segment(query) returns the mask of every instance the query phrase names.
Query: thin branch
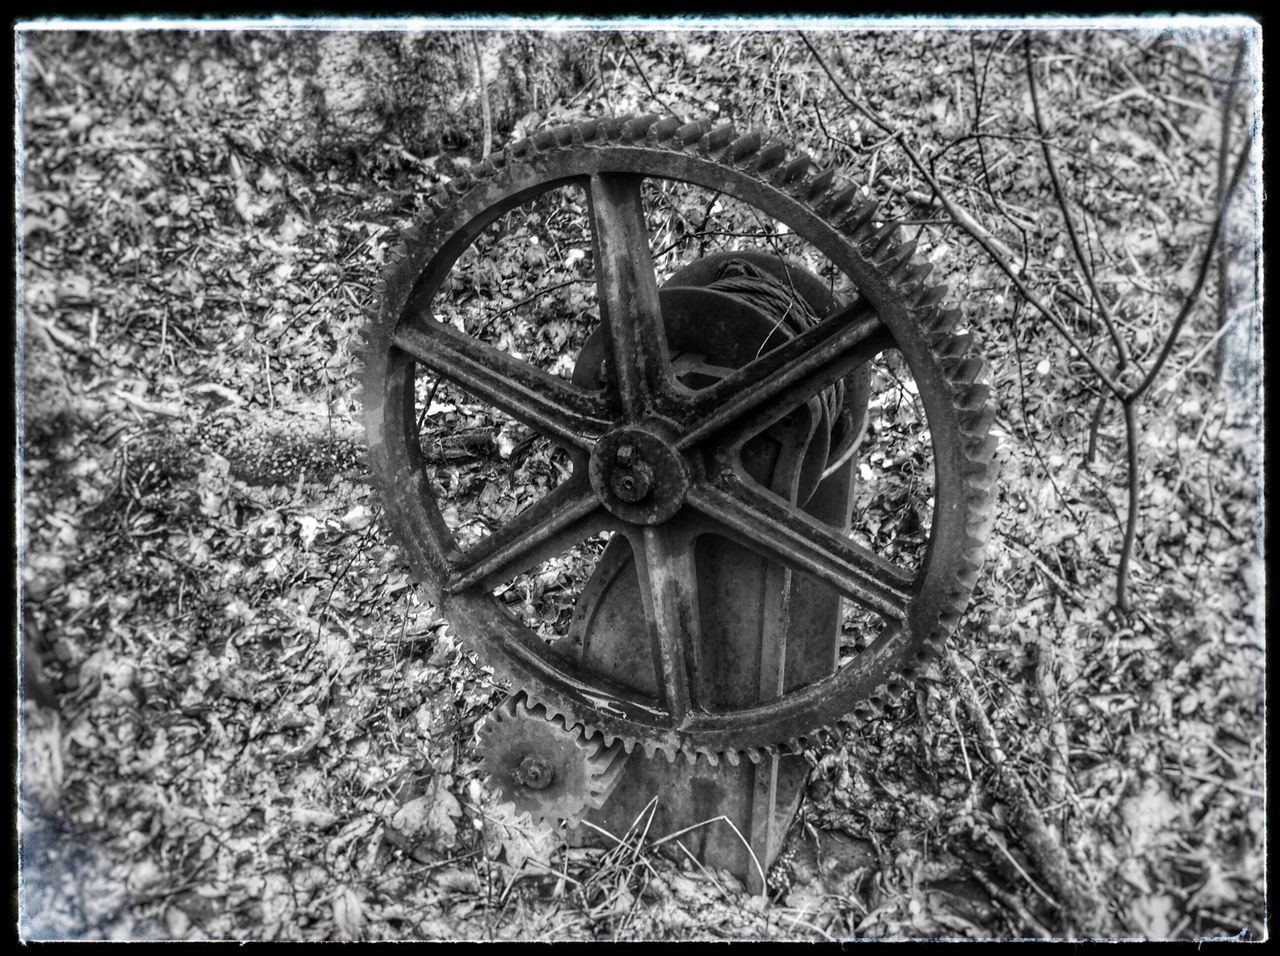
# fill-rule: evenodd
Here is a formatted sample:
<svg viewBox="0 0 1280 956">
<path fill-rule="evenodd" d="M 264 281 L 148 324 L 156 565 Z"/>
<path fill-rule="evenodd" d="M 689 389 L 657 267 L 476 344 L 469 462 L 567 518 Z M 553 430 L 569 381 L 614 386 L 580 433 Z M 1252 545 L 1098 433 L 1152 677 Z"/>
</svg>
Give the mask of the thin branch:
<svg viewBox="0 0 1280 956">
<path fill-rule="evenodd" d="M 618 35 L 624 46 L 624 50 L 635 66 L 645 87 L 648 91 L 652 100 L 657 103 L 673 117 L 683 123 L 683 119 L 665 100 L 658 96 L 650 83 L 644 70 L 632 50 L 624 35 L 620 33 Z"/>
<path fill-rule="evenodd" d="M 1223 96 L 1221 129 L 1219 146 L 1217 194 L 1220 201 L 1225 192 L 1226 176 L 1230 153 L 1231 128 L 1237 89 L 1242 71 L 1246 42 L 1242 36 L 1238 42 L 1230 82 Z M 1230 269 L 1229 242 L 1225 230 L 1220 239 L 1218 286 L 1219 328 L 1224 328 L 1228 323 L 1230 288 Z M 1220 378 L 1223 365 L 1221 350 L 1216 355 L 1216 366 Z"/>
<path fill-rule="evenodd" d="M 481 51 L 475 32 L 471 32 L 470 37 L 475 59 L 482 116 L 482 136 L 481 159 L 482 163 L 488 157 L 492 138 L 492 123 L 491 110 L 486 79 L 483 69 Z"/>
<path fill-rule="evenodd" d="M 995 249 L 986 230 L 980 227 L 969 213 L 955 203 L 930 171 L 928 165 L 900 134 L 849 93 L 837 78 L 805 34 L 800 33 L 801 39 L 840 95 L 873 125 L 889 136 L 898 138 L 901 149 L 942 202 L 947 212 L 978 244 L 998 268 L 1008 276 L 1020 293 L 1055 329 L 1090 368 L 1105 386 L 1118 397 L 1124 396 L 1124 388 L 1105 371 L 1094 356 L 1080 344 L 1060 316 L 1037 296 L 1027 285 L 1006 258 Z"/>
<path fill-rule="evenodd" d="M 1136 536 L 1136 532 L 1140 509 L 1138 489 L 1139 463 L 1139 441 L 1134 401 L 1124 401 L 1123 408 L 1126 433 L 1128 509 L 1126 519 L 1125 532 L 1117 574 L 1116 589 L 1116 604 L 1126 614 L 1130 609 L 1128 594 L 1128 578 Z"/>
<path fill-rule="evenodd" d="M 1062 186 L 1055 158 L 1046 141 L 1047 132 L 1042 110 L 1031 50 L 1031 36 L 1028 32 L 1024 37 L 1024 52 L 1026 71 L 1037 132 L 1041 139 L 1041 147 L 1057 204 L 1062 214 L 1074 254 L 1086 281 L 1118 356 L 1117 376 L 1129 364 L 1128 352 L 1123 340 L 1118 333 L 1110 305 L 1098 288 L 1094 272 L 1082 248 L 1074 220 Z"/>
<path fill-rule="evenodd" d="M 1247 165 L 1253 143 L 1251 132 L 1245 138 L 1227 189 L 1220 201 L 1215 219 L 1203 253 L 1194 285 L 1185 298 L 1183 305 L 1156 360 L 1140 383 L 1124 397 L 1127 402 L 1134 401 L 1147 391 L 1164 366 L 1188 317 L 1203 290 L 1223 226 L 1227 209 Z"/>
</svg>

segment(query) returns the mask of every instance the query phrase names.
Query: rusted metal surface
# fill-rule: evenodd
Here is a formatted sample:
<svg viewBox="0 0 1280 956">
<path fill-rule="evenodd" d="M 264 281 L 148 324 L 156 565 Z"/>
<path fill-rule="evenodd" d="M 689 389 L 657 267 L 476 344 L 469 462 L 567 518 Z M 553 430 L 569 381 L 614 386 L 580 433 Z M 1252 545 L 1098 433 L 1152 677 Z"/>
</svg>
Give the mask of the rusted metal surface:
<svg viewBox="0 0 1280 956">
<path fill-rule="evenodd" d="M 697 610 L 692 621 L 682 624 L 683 656 L 689 665 L 690 696 L 706 708 L 722 711 L 783 695 L 788 677 L 816 679 L 830 674 L 836 666 L 840 600 L 837 592 L 716 533 L 698 534 L 694 524 L 670 535 L 683 548 L 675 559 L 660 560 L 658 570 L 636 567 L 626 536 L 615 537 L 579 601 L 572 636 L 561 648 L 582 666 L 641 691 L 658 693 L 667 665 L 662 658 L 642 660 L 634 650 L 652 645 L 635 608 L 673 588 L 684 593 L 679 601 Z M 622 797 L 587 815 L 590 822 L 609 832 L 625 832 L 639 813 L 653 813 L 649 828 L 655 839 L 713 819 L 692 842 L 698 860 L 729 869 L 757 891 L 791 821 L 807 766 L 800 758 L 766 754 L 755 764 L 684 765 L 660 755 L 635 753 L 623 771 Z M 780 344 L 795 333 L 780 330 L 777 317 L 704 289 L 669 285 L 661 296 L 667 340 L 684 385 L 708 387 L 760 353 L 772 337 Z M 815 398 L 739 448 L 736 455 L 752 480 L 793 505 L 811 499 L 830 514 L 832 493 L 805 481 L 826 462 L 835 413 Z M 825 484 L 844 491 L 845 507 L 834 509 L 838 529 L 847 527 L 850 465 Z M 574 378 L 588 385 L 598 364 L 589 340 Z M 715 270 L 702 270 L 676 275 L 670 282 L 713 282 Z M 800 591 L 810 605 L 793 614 L 793 595 Z M 576 832 L 577 841 L 592 842 L 595 828 Z"/>
<path fill-rule="evenodd" d="M 512 695 L 486 719 L 480 730 L 484 770 L 502 799 L 537 822 L 576 821 L 584 812 L 602 805 L 618 785 L 627 756 L 620 746 L 607 747 L 599 740 L 556 720 L 548 719 L 542 709 L 531 705 L 519 695 Z"/>
<path fill-rule="evenodd" d="M 982 364 L 966 355 L 967 340 L 951 334 L 955 322 L 893 226 L 830 177 L 806 179 L 807 162 L 777 163 L 777 152 L 732 136 L 645 117 L 628 123 L 601 122 L 549 132 L 482 167 L 412 238 L 392 275 L 368 335 L 364 397 L 372 466 L 399 541 L 447 616 L 487 661 L 549 713 L 611 745 L 718 759 L 773 755 L 870 700 L 889 697 L 953 627 L 973 585 L 990 517 L 990 449 L 984 387 L 974 383 Z M 682 365 L 664 318 L 666 302 L 654 279 L 640 196 L 641 177 L 669 178 L 707 187 L 750 204 L 797 233 L 854 283 L 858 297 L 809 328 L 742 362 L 706 354 Z M 802 453 L 794 497 L 769 489 L 746 463 L 752 443 L 793 416 L 821 415 L 824 392 L 864 381 L 867 362 L 883 350 L 897 350 L 915 383 L 933 440 L 935 505 L 928 552 L 918 570 L 911 572 L 850 540 L 838 524 L 804 510 L 801 492 L 818 497 L 835 449 L 847 452 L 862 424 L 820 428 L 829 460 L 806 476 Z M 431 301 L 452 264 L 482 230 L 514 206 L 564 184 L 581 188 L 589 203 L 603 334 L 592 371 L 566 383 L 435 320 Z M 763 700 L 758 662 L 749 695 L 719 708 L 706 687 L 707 616 L 701 612 L 700 549 L 712 537 L 871 611 L 885 622 L 879 637 L 837 671 L 797 670 L 804 679 Z M 426 486 L 416 431 L 413 379 L 419 366 L 432 371 L 566 447 L 575 471 L 555 492 L 467 551 L 458 548 Z M 498 583 L 602 530 L 629 545 L 638 586 L 631 614 L 643 619 L 642 648 L 615 652 L 655 678 L 651 685 L 549 646 L 507 614 L 491 594 Z M 795 655 L 786 653 L 780 669 L 790 676 Z M 702 375 L 696 390 L 678 376 Z"/>
</svg>

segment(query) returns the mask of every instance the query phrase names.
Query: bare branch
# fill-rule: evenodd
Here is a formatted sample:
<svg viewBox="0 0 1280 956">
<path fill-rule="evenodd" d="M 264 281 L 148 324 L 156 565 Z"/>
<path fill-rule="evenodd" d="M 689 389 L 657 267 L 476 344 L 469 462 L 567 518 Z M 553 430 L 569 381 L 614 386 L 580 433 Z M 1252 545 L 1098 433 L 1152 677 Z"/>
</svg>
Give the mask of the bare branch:
<svg viewBox="0 0 1280 956">
<path fill-rule="evenodd" d="M 849 93 L 837 78 L 803 31 L 800 35 L 802 41 L 833 84 L 837 92 L 869 122 L 890 137 L 897 138 L 904 153 L 941 201 L 947 212 L 956 222 L 983 250 L 997 267 L 1008 276 L 1023 297 L 1045 318 L 1076 352 L 1108 389 L 1119 398 L 1125 394 L 1122 386 L 1104 370 L 1095 357 L 1081 345 L 1059 315 L 1038 297 L 1027 285 L 1008 260 L 995 249 L 985 229 L 974 229 L 976 222 L 971 215 L 956 204 L 930 171 L 928 165 L 906 141 L 899 130 L 895 130 Z"/>
<path fill-rule="evenodd" d="M 1198 300 L 1205 284 L 1222 229 L 1227 209 L 1247 165 L 1253 143 L 1252 133 L 1246 136 L 1239 154 L 1228 186 L 1220 201 L 1215 219 L 1203 253 L 1193 288 L 1187 293 L 1182 307 L 1156 360 L 1140 383 L 1123 398 L 1127 402 L 1134 401 L 1147 391 L 1164 366 L 1193 307 Z"/>
<path fill-rule="evenodd" d="M 1031 96 L 1036 127 L 1041 147 L 1057 204 L 1062 214 L 1073 251 L 1118 356 L 1117 374 L 1129 364 L 1128 350 L 1118 331 L 1110 305 L 1098 288 L 1094 272 L 1082 248 L 1074 220 L 1062 186 L 1056 161 L 1046 141 L 1048 135 L 1043 115 L 1031 51 L 1031 38 L 1028 32 L 1024 37 L 1024 51 L 1027 78 Z"/>
</svg>

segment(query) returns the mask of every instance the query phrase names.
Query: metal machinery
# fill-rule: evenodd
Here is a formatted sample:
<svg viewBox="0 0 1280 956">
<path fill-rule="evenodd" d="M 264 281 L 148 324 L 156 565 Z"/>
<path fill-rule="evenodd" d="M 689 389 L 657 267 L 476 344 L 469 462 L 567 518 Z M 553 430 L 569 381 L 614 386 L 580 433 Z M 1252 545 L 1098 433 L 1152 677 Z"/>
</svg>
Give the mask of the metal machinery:
<svg viewBox="0 0 1280 956">
<path fill-rule="evenodd" d="M 954 334 L 959 312 L 941 307 L 945 290 L 925 283 L 930 269 L 859 191 L 754 133 L 648 116 L 558 127 L 516 144 L 441 191 L 399 251 L 364 342 L 364 401 L 371 468 L 396 539 L 441 611 L 513 691 L 480 730 L 486 769 L 503 796 L 538 819 L 590 822 L 621 834 L 655 795 L 654 837 L 721 817 L 731 822 L 695 827 L 686 842 L 701 860 L 731 869 L 758 890 L 799 802 L 807 766 L 802 752 L 818 731 L 894 699 L 954 628 L 974 586 L 992 514 L 990 412 L 968 336 Z M 566 184 L 586 192 L 601 322 L 578 353 L 571 381 L 542 371 L 436 320 L 431 304 L 448 271 L 481 231 L 521 203 Z M 426 482 L 416 420 L 415 375 L 421 366 L 555 441 L 567 451 L 574 469 L 555 490 L 468 549 L 458 547 Z M 851 503 L 869 393 L 868 362 L 895 351 L 923 406 L 933 457 L 933 510 L 927 546 L 918 567 L 906 569 L 850 538 Z M 709 255 L 657 285 L 641 199 L 644 178 L 671 179 L 719 191 L 772 217 L 814 247 L 852 283 L 854 294 L 837 298 L 817 276 L 767 250 Z M 605 530 L 614 533 L 576 604 L 569 635 L 548 643 L 504 610 L 492 589 L 550 556 Z M 852 653 L 841 649 L 842 601 L 874 617 L 873 634 Z"/>
</svg>

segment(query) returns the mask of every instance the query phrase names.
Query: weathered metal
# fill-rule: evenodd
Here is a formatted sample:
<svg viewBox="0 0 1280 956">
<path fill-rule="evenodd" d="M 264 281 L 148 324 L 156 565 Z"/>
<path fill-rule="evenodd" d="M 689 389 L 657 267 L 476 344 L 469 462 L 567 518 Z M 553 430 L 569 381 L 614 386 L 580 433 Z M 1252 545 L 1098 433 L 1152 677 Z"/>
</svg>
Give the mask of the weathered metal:
<svg viewBox="0 0 1280 956">
<path fill-rule="evenodd" d="M 480 729 L 484 770 L 504 800 L 536 822 L 576 821 L 584 811 L 603 805 L 617 785 L 627 757 L 621 746 L 606 747 L 598 738 L 589 737 L 579 728 L 567 727 L 562 720 L 549 720 L 541 708 L 528 704 L 519 694 L 513 694 L 488 717 Z"/>
<path fill-rule="evenodd" d="M 550 130 L 493 158 L 443 196 L 400 253 L 366 337 L 364 399 L 372 471 L 399 542 L 443 612 L 495 669 L 567 728 L 612 746 L 711 760 L 768 759 L 798 749 L 808 733 L 894 695 L 954 627 L 973 587 L 991 515 L 989 413 L 967 337 L 953 334 L 959 314 L 939 307 L 943 293 L 924 284 L 928 272 L 873 204 L 825 175 L 808 179 L 806 158 L 782 164 L 779 150 L 718 130 L 644 117 Z M 515 206 L 566 184 L 583 189 L 592 230 L 602 333 L 583 350 L 573 382 L 543 372 L 434 319 L 431 302 L 451 266 L 482 230 Z M 777 341 L 705 334 L 705 324 L 738 330 L 757 309 L 707 288 L 695 272 L 658 290 L 639 191 L 643 176 L 691 182 L 747 203 L 791 229 L 850 279 L 858 295 L 848 304 L 829 303 L 817 324 Z M 426 484 L 417 434 L 414 383 L 418 367 L 427 368 L 564 446 L 574 471 L 555 491 L 467 550 L 457 547 Z M 862 430 L 869 361 L 884 350 L 896 350 L 916 386 L 932 438 L 935 498 L 928 549 L 918 569 L 906 570 L 846 536 L 847 523 L 800 504 L 815 498 L 840 502 L 833 484 Z M 633 640 L 602 658 L 567 655 L 514 620 L 490 593 L 497 584 L 601 531 L 615 534 L 607 554 L 626 548 L 634 571 Z M 761 642 L 738 696 L 718 697 L 720 668 L 736 663 L 718 652 L 700 573 L 708 539 L 751 558 L 759 570 L 760 620 L 802 619 L 799 595 L 825 589 L 882 618 L 880 635 L 837 670 L 824 645 L 807 666 L 791 644 L 796 632 L 775 622 Z M 765 432 L 801 428 L 787 468 L 752 472 L 752 444 Z M 758 786 L 765 795 L 789 786 L 773 764 Z M 841 385 L 853 399 L 833 414 L 830 394 Z M 824 628 L 833 616 L 822 601 L 814 601 Z M 766 832 L 771 820 L 757 814 L 753 825 Z"/>
</svg>

